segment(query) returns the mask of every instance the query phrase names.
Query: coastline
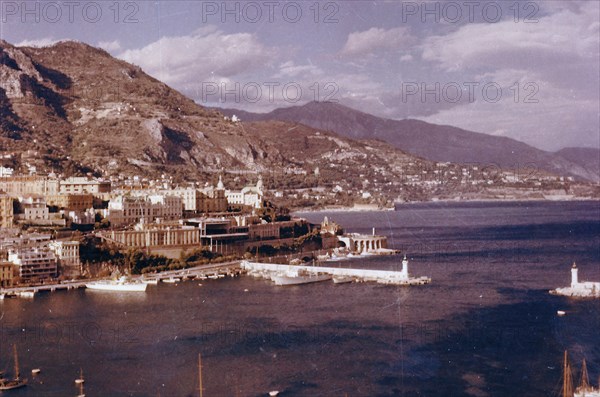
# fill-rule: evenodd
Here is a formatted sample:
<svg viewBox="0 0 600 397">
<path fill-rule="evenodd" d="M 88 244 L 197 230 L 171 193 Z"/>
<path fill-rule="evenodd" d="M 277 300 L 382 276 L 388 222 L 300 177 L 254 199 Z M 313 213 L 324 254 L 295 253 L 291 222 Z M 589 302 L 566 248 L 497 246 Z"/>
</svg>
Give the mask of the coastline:
<svg viewBox="0 0 600 397">
<path fill-rule="evenodd" d="M 423 201 L 395 202 L 393 207 L 345 207 L 338 206 L 317 208 L 311 207 L 293 209 L 291 213 L 305 213 L 328 212 L 376 212 L 395 211 L 397 206 L 408 205 L 429 204 L 442 203 L 440 204 L 455 203 L 467 204 L 472 203 L 535 203 L 533 202 L 542 203 L 573 202 L 600 202 L 600 198 L 586 197 L 568 197 L 563 199 L 520 198 L 512 198 L 508 199 L 500 198 L 462 199 L 439 199 Z"/>
</svg>

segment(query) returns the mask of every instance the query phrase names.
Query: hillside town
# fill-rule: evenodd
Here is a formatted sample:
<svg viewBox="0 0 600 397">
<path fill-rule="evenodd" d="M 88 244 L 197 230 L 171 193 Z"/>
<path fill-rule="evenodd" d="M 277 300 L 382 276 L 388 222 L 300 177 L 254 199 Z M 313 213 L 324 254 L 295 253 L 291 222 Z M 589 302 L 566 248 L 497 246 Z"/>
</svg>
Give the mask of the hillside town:
<svg viewBox="0 0 600 397">
<path fill-rule="evenodd" d="M 283 246 L 292 251 L 300 236 L 308 243 L 316 234 L 315 226 L 300 218 L 292 218 L 282 209 L 276 209 L 264 199 L 265 193 L 262 178 L 239 190 L 227 189 L 220 176 L 216 185 L 204 184 L 175 185 L 166 177 L 161 180 L 151 181 L 135 177 L 118 181 L 86 177 L 74 177 L 62 178 L 51 174 L 47 176 L 8 176 L 0 178 L 0 286 L 7 287 L 19 284 L 42 283 L 51 280 L 67 280 L 90 276 L 92 272 L 86 265 L 88 261 L 100 261 L 105 265 L 111 265 L 128 252 L 139 252 L 166 265 L 175 263 L 186 255 L 201 252 L 200 256 L 240 258 L 247 253 L 262 251 L 272 254 Z M 318 236 L 319 244 L 311 248 L 320 248 L 326 239 Z M 134 265 L 139 267 L 144 259 L 137 258 Z M 335 242 L 329 242 L 329 246 L 336 247 Z"/>
</svg>

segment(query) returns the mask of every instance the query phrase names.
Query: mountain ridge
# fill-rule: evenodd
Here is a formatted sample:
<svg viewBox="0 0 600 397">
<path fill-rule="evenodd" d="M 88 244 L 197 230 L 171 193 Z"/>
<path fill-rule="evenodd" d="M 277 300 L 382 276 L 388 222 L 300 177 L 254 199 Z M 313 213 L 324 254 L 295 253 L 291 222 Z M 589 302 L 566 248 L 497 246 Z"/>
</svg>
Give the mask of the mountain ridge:
<svg viewBox="0 0 600 397">
<path fill-rule="evenodd" d="M 564 157 L 559 153 L 547 152 L 511 138 L 470 131 L 447 125 L 437 125 L 414 119 L 395 120 L 382 118 L 333 102 L 313 102 L 304 105 L 279 108 L 267 113 L 252 113 L 237 109 L 214 108 L 229 116 L 235 114 L 243 120 L 251 121 L 270 120 L 280 120 L 298 122 L 315 128 L 333 131 L 341 135 L 359 139 L 381 139 L 404 151 L 432 161 L 489 165 L 493 164 L 505 169 L 516 169 L 534 166 L 540 170 L 597 182 L 600 181 L 600 169 L 590 162 L 580 163 L 577 156 Z"/>
</svg>

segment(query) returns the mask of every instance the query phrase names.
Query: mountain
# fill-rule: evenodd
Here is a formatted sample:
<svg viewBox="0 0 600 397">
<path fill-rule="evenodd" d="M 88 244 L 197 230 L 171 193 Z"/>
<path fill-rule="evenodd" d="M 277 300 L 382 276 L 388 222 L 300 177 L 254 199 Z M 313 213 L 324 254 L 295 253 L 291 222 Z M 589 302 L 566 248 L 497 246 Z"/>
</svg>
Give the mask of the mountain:
<svg viewBox="0 0 600 397">
<path fill-rule="evenodd" d="M 114 58 L 104 51 L 79 42 L 61 42 L 45 48 L 16 47 L 0 40 L 0 151 L 15 154 L 10 165 L 24 171 L 33 163 L 39 171 L 52 170 L 69 174 L 86 172 L 116 176 L 129 175 L 156 176 L 166 172 L 180 179 L 203 180 L 221 170 L 236 175 L 252 172 L 268 174 L 272 181 L 288 186 L 303 187 L 314 173 L 323 184 L 362 184 L 362 178 L 392 179 L 408 167 L 430 167 L 431 163 L 409 155 L 383 142 L 364 142 L 285 121 L 267 121 L 252 123 L 236 123 L 226 118 L 218 111 L 205 108 L 143 72 L 139 67 Z"/>
<path fill-rule="evenodd" d="M 279 120 L 296 122 L 308 125 L 314 128 L 333 131 L 341 135 L 357 139 L 379 139 L 389 143 L 405 151 L 432 161 L 460 163 L 474 163 L 483 166 L 496 165 L 506 170 L 516 170 L 527 168 L 594 181 L 600 181 L 600 168 L 580 163 L 575 156 L 566 157 L 560 153 L 553 153 L 541 150 L 514 139 L 469 131 L 450 126 L 432 124 L 414 119 L 396 120 L 381 118 L 333 102 L 311 102 L 304 105 L 276 109 L 269 113 L 251 113 L 233 109 L 218 109 L 228 116 L 235 114 L 243 120 L 251 121 L 264 120 Z"/>
<path fill-rule="evenodd" d="M 557 155 L 570 161 L 576 164 L 589 171 L 591 174 L 600 170 L 600 149 L 575 147 L 571 147 L 562 149 L 556 152 L 556 156 Z"/>
</svg>

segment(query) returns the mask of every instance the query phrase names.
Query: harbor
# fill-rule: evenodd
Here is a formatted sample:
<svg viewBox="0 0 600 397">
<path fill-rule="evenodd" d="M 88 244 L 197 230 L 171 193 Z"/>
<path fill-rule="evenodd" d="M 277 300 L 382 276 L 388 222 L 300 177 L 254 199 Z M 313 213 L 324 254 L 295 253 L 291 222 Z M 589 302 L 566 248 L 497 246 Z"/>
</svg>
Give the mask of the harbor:
<svg viewBox="0 0 600 397">
<path fill-rule="evenodd" d="M 338 267 L 331 267 L 308 265 L 295 265 L 277 264 L 243 261 L 241 263 L 241 267 L 251 275 L 264 278 L 271 279 L 278 285 L 302 284 L 319 281 L 325 281 L 333 278 L 334 283 L 351 282 L 374 282 L 383 284 L 398 285 L 423 285 L 431 282 L 430 277 L 410 277 L 408 273 L 408 260 L 404 257 L 401 271 L 380 270 L 372 269 L 361 269 Z M 298 282 L 293 282 L 295 278 Z M 283 276 L 288 280 L 282 279 Z"/>
</svg>

